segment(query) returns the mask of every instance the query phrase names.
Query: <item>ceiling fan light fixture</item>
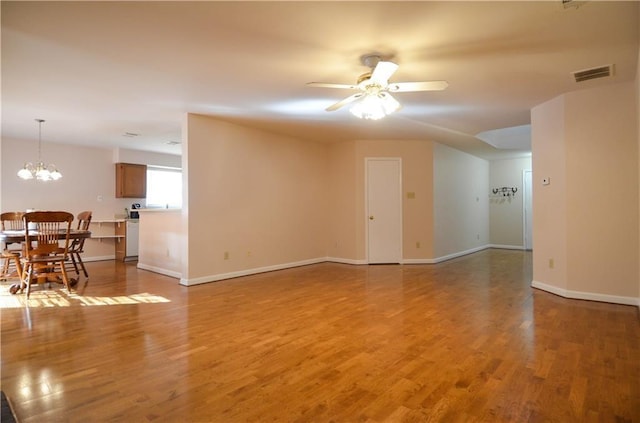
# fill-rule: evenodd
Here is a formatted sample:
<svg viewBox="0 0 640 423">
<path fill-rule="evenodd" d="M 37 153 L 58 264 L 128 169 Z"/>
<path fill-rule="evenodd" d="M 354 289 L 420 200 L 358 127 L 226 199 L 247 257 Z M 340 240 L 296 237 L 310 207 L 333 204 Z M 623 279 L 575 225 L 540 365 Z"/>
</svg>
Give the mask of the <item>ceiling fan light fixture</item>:
<svg viewBox="0 0 640 423">
<path fill-rule="evenodd" d="M 445 81 L 396 82 L 390 84 L 389 80 L 398 68 L 397 64 L 387 61 L 382 61 L 380 56 L 376 54 L 362 56 L 362 63 L 372 70 L 359 76 L 356 85 L 316 82 L 307 83 L 308 86 L 317 87 L 346 89 L 359 91 L 326 108 L 325 111 L 335 111 L 350 104 L 350 112 L 357 117 L 363 119 L 378 120 L 400 109 L 400 103 L 389 93 L 404 92 L 444 90 L 449 84 Z"/>
<path fill-rule="evenodd" d="M 400 103 L 387 93 L 381 92 L 381 93 L 365 95 L 361 100 L 357 102 L 350 108 L 350 112 L 355 116 L 362 119 L 373 120 L 378 120 L 396 111 L 400 108 Z"/>
</svg>

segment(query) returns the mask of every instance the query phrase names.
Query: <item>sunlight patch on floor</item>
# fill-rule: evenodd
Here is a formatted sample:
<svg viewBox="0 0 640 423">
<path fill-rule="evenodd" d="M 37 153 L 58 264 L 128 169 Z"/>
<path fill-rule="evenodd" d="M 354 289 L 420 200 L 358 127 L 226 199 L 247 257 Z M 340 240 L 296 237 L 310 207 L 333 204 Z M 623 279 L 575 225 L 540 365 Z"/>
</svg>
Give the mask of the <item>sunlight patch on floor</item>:
<svg viewBox="0 0 640 423">
<path fill-rule="evenodd" d="M 70 294 L 64 288 L 43 290 L 39 289 L 32 290 L 28 301 L 25 293 L 16 294 L 9 293 L 9 285 L 3 285 L 0 289 L 0 309 L 31 307 L 56 307 L 89 306 L 130 305 L 134 304 L 149 303 L 166 303 L 171 301 L 161 296 L 148 293 L 142 293 L 125 296 L 92 296 L 78 295 L 75 291 Z"/>
</svg>

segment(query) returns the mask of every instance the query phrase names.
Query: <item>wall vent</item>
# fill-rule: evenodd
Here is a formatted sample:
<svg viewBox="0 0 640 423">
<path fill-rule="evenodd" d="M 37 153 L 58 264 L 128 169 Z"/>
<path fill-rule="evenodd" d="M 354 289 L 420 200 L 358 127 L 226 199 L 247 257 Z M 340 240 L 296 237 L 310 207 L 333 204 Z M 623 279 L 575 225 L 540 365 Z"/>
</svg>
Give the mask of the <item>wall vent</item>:
<svg viewBox="0 0 640 423">
<path fill-rule="evenodd" d="M 607 65 L 594 68 L 573 72 L 575 82 L 580 82 L 588 80 L 612 76 L 614 72 L 614 65 Z"/>
</svg>

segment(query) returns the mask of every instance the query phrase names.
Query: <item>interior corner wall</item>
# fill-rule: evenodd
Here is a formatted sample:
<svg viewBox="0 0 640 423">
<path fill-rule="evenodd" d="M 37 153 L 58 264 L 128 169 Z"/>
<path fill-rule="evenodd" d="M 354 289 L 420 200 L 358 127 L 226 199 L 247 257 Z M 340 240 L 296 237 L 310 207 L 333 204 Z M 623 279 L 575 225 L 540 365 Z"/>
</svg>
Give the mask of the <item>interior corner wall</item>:
<svg viewBox="0 0 640 423">
<path fill-rule="evenodd" d="M 531 157 L 514 159 L 494 160 L 490 161 L 489 181 L 490 189 L 489 195 L 490 213 L 490 242 L 493 246 L 524 249 L 524 200 L 523 171 L 532 169 Z M 492 189 L 501 187 L 516 188 L 517 192 L 511 196 L 505 196 L 501 193 L 493 194 Z"/>
<path fill-rule="evenodd" d="M 183 149 L 188 161 L 183 172 L 188 193 L 187 202 L 188 218 L 186 247 L 189 252 L 184 262 L 181 283 L 187 285 L 206 282 L 320 260 L 326 258 L 326 222 L 328 145 L 300 140 L 234 124 L 199 115 L 188 114 Z"/>
<path fill-rule="evenodd" d="M 433 155 L 433 176 L 434 238 L 433 243 L 434 257 L 436 261 L 479 250 L 489 245 L 489 162 L 485 160 L 434 142 Z"/>
<path fill-rule="evenodd" d="M 358 264 L 356 228 L 358 218 L 356 175 L 357 170 L 356 161 L 356 145 L 355 141 L 333 143 L 329 147 L 328 180 L 328 188 L 329 198 L 327 203 L 328 211 L 328 219 L 327 254 L 330 260 L 352 264 Z"/>
<path fill-rule="evenodd" d="M 630 304 L 637 300 L 639 239 L 637 235 L 639 230 L 637 104 L 633 83 L 621 83 L 571 92 L 534 108 L 532 112 L 532 131 L 534 174 L 534 252 L 533 285 L 570 297 L 592 299 Z M 550 185 L 541 185 L 541 178 L 550 178 Z"/>
</svg>

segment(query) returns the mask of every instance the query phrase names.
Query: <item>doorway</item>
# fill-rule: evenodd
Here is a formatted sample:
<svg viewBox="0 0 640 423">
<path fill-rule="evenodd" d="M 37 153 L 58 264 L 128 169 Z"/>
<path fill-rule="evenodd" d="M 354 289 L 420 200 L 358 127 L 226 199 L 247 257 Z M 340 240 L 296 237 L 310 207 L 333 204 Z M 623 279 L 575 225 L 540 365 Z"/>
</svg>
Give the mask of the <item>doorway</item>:
<svg viewBox="0 0 640 423">
<path fill-rule="evenodd" d="M 402 187 L 401 183 L 402 165 L 400 158 L 365 158 L 365 176 L 366 232 L 367 259 L 369 264 L 394 263 L 400 263 L 402 259 Z"/>
</svg>

